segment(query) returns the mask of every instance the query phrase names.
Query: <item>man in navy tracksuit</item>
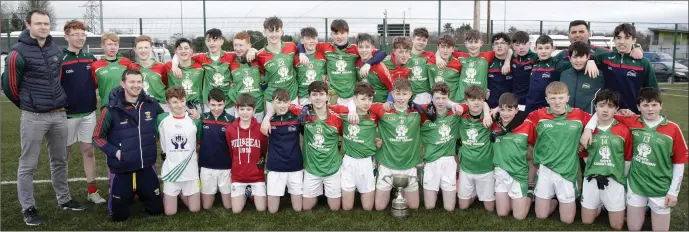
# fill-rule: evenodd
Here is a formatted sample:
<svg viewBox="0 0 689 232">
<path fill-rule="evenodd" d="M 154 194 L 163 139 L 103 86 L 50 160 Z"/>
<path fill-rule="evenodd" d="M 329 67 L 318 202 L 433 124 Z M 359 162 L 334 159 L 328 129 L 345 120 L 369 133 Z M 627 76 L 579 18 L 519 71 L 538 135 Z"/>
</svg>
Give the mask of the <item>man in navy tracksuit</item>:
<svg viewBox="0 0 689 232">
<path fill-rule="evenodd" d="M 286 186 L 291 197 L 292 206 L 295 211 L 301 211 L 302 207 L 303 162 L 302 152 L 299 145 L 302 129 L 297 116 L 289 111 L 289 94 L 287 90 L 283 88 L 278 88 L 273 94 L 272 98 L 273 102 L 272 109 L 266 110 L 275 113 L 270 119 L 264 118 L 263 125 L 270 124 L 270 132 L 268 136 L 267 168 L 268 172 L 267 181 L 268 208 L 270 213 L 275 213 L 279 210 L 280 197 L 284 195 Z"/>
<path fill-rule="evenodd" d="M 199 158 L 202 204 L 204 209 L 208 209 L 212 207 L 217 192 L 221 192 L 221 197 L 224 207 L 227 209 L 231 208 L 231 173 L 232 161 L 229 148 L 226 137 L 226 130 L 236 118 L 225 112 L 225 95 L 223 91 L 217 88 L 209 90 L 207 103 L 210 108 L 210 112 L 206 112 L 201 116 L 203 127 L 200 143 Z"/>
<path fill-rule="evenodd" d="M 145 210 L 150 214 L 160 214 L 163 208 L 160 185 L 155 168 L 157 154 L 155 118 L 164 111 L 155 99 L 148 97 L 142 90 L 143 76 L 138 70 L 126 69 L 122 76 L 121 86 L 112 90 L 109 96 L 109 104 L 103 107 L 93 135 L 93 143 L 105 153 L 107 164 L 111 172 L 110 177 L 110 198 L 108 202 L 109 213 L 113 221 L 124 221 L 130 216 L 130 205 L 135 192 L 143 203 Z"/>
</svg>

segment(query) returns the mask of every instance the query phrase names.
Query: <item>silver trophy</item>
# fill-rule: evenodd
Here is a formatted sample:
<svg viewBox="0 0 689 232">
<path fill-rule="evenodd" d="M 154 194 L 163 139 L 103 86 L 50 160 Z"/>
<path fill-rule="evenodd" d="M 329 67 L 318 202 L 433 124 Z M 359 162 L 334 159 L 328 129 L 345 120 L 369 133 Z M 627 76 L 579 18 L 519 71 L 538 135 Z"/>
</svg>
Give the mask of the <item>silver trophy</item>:
<svg viewBox="0 0 689 232">
<path fill-rule="evenodd" d="M 416 176 L 411 176 L 404 174 L 395 174 L 391 175 L 383 176 L 382 180 L 391 185 L 398 190 L 396 198 L 392 200 L 392 216 L 395 218 L 406 218 L 408 215 L 407 203 L 406 199 L 402 195 L 403 189 L 407 187 L 411 181 L 412 183 L 418 180 Z M 388 181 L 392 178 L 392 182 Z"/>
</svg>

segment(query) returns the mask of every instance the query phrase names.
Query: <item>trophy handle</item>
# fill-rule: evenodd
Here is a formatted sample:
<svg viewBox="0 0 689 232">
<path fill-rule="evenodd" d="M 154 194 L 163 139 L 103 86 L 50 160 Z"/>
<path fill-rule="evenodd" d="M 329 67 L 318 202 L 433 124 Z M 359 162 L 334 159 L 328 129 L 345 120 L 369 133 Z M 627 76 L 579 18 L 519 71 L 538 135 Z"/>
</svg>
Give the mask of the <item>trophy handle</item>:
<svg viewBox="0 0 689 232">
<path fill-rule="evenodd" d="M 410 183 L 416 182 L 418 181 L 418 177 L 416 176 L 409 176 L 409 179 Z"/>
<path fill-rule="evenodd" d="M 390 175 L 386 175 L 388 176 L 383 176 L 381 179 L 388 184 L 392 185 L 393 184 L 389 181 L 385 179 L 387 178 L 390 179 L 393 177 Z"/>
</svg>

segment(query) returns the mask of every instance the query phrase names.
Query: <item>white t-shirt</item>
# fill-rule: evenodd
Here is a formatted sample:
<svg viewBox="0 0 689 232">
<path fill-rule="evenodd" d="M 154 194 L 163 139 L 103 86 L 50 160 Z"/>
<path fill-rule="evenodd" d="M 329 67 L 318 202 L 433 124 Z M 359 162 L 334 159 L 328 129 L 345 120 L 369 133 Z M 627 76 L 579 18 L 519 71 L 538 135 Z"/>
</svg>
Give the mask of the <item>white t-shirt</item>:
<svg viewBox="0 0 689 232">
<path fill-rule="evenodd" d="M 168 182 L 177 182 L 195 180 L 199 180 L 199 174 L 196 147 L 198 136 L 200 131 L 200 121 L 191 119 L 188 115 L 178 118 L 169 113 L 165 113 L 158 116 L 157 121 L 157 127 L 159 135 L 159 139 L 162 150 L 166 155 L 167 159 L 163 162 L 162 171 L 162 180 Z"/>
</svg>

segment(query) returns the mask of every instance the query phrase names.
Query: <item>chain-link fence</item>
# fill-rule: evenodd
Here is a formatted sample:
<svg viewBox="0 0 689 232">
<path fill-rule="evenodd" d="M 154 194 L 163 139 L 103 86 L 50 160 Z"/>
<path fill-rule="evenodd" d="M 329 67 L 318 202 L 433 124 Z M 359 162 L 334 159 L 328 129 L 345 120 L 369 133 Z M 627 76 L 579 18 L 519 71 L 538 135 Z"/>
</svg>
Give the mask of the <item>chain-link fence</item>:
<svg viewBox="0 0 689 232">
<path fill-rule="evenodd" d="M 230 39 L 235 34 L 241 31 L 253 31 L 257 37 L 253 39 L 254 47 L 261 48 L 266 43 L 262 34 L 264 17 L 254 17 L 233 18 L 225 17 L 188 18 L 106 18 L 102 19 L 102 30 L 115 32 L 124 37 L 134 37 L 141 34 L 150 35 L 155 41 L 165 45 L 172 44 L 177 38 L 184 37 L 193 39 L 203 36 L 206 29 L 217 28 L 222 30 L 226 38 Z M 403 35 L 409 35 L 415 28 L 426 27 L 431 35 L 427 49 L 434 50 L 438 34 L 450 34 L 455 37 L 457 46 L 461 51 L 463 47 L 463 32 L 473 27 L 473 19 L 457 19 L 401 18 L 350 18 L 282 17 L 285 35 L 284 40 L 298 42 L 300 30 L 305 27 L 315 27 L 319 33 L 319 40 L 327 42 L 330 31 L 330 23 L 336 19 L 343 19 L 347 21 L 350 31 L 350 41 L 354 41 L 358 33 L 368 33 L 374 36 L 380 49 L 388 51 L 393 37 L 388 35 L 394 32 L 389 30 L 387 35 L 378 29 L 394 25 L 409 24 L 409 31 L 403 30 Z M 641 44 L 645 51 L 666 53 L 677 59 L 689 59 L 688 24 L 627 22 L 634 24 L 637 29 L 637 42 Z M 502 32 L 510 34 L 520 30 L 525 31 L 532 35 L 567 35 L 568 31 L 569 21 L 525 20 L 494 20 L 488 21 L 484 19 L 480 23 L 480 30 L 484 36 L 485 45 L 481 50 L 490 50 L 490 35 Z M 16 43 L 19 32 L 24 26 L 21 21 L 2 19 L 2 34 L 0 42 L 3 52 L 7 52 L 12 44 Z M 614 28 L 623 22 L 594 22 L 589 22 L 591 35 L 612 38 Z M 88 37 L 87 47 L 99 54 L 99 36 L 101 28 L 89 28 L 89 31 L 98 33 Z M 71 19 L 57 18 L 53 31 L 61 31 L 62 26 Z M 195 49 L 199 51 L 204 50 L 202 40 Z M 124 43 L 122 47 L 130 47 L 133 45 Z M 61 46 L 67 44 L 62 40 Z M 9 33 L 15 31 L 14 35 Z"/>
</svg>

